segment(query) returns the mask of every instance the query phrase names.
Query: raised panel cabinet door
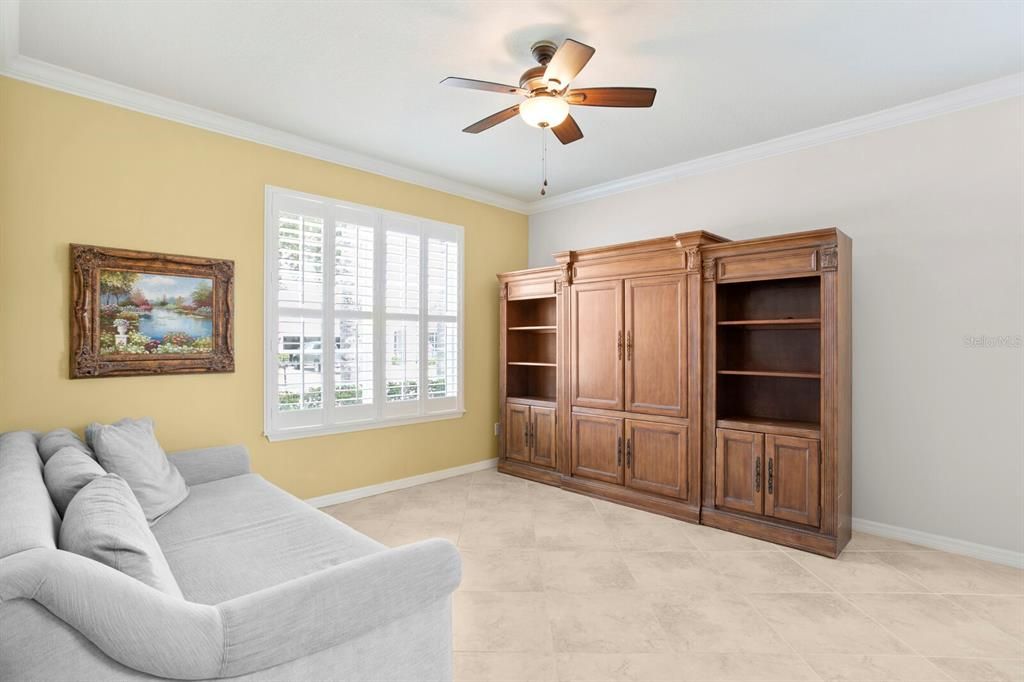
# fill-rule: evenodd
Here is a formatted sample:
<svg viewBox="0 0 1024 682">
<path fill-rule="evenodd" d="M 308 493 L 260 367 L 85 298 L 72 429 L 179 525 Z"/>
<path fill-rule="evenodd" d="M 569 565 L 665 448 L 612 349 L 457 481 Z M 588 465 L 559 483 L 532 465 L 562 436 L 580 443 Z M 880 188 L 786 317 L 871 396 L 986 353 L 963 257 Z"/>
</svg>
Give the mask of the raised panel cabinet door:
<svg viewBox="0 0 1024 682">
<path fill-rule="evenodd" d="M 625 395 L 625 411 L 671 416 L 686 416 L 687 389 L 687 303 L 685 275 L 629 279 L 625 281 L 625 326 L 626 330 Z"/>
<path fill-rule="evenodd" d="M 767 463 L 765 497 L 765 514 L 776 518 L 817 527 L 820 522 L 820 455 L 819 440 L 768 434 L 765 438 L 765 456 Z"/>
<path fill-rule="evenodd" d="M 574 406 L 610 409 L 622 409 L 624 404 L 623 375 L 624 341 L 623 318 L 623 280 L 613 280 L 572 285 L 571 308 L 571 399 Z"/>
<path fill-rule="evenodd" d="M 688 495 L 687 460 L 687 446 L 688 430 L 686 425 L 626 420 L 626 452 L 625 483 L 627 487 L 672 497 L 685 499 Z"/>
<path fill-rule="evenodd" d="M 530 418 L 530 407 L 526 405 L 507 403 L 506 408 L 505 431 L 505 452 L 506 458 L 526 462 L 530 460 L 529 436 Z"/>
<path fill-rule="evenodd" d="M 764 435 L 759 433 L 721 429 L 716 430 L 715 477 L 715 505 L 720 508 L 758 514 L 763 513 L 764 465 L 763 459 Z"/>
<path fill-rule="evenodd" d="M 590 415 L 572 414 L 572 475 L 617 484 L 623 484 L 623 458 L 624 454 L 623 419 L 619 418 Z"/>
<path fill-rule="evenodd" d="M 531 462 L 537 465 L 553 468 L 556 463 L 555 459 L 556 443 L 556 409 L 552 408 L 533 406 L 531 410 Z"/>
</svg>

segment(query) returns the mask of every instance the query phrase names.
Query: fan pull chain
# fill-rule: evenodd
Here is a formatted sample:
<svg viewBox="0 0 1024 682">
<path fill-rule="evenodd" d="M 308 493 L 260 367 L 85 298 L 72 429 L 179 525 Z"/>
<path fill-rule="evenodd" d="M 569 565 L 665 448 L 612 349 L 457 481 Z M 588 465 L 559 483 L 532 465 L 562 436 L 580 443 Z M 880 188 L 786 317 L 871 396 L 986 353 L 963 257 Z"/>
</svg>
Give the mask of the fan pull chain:
<svg viewBox="0 0 1024 682">
<path fill-rule="evenodd" d="M 545 133 L 545 129 L 541 128 L 542 152 L 541 156 L 542 166 L 542 187 L 540 191 L 541 196 L 546 196 L 546 189 L 548 185 L 547 174 L 547 166 L 546 143 L 547 138 Z"/>
</svg>

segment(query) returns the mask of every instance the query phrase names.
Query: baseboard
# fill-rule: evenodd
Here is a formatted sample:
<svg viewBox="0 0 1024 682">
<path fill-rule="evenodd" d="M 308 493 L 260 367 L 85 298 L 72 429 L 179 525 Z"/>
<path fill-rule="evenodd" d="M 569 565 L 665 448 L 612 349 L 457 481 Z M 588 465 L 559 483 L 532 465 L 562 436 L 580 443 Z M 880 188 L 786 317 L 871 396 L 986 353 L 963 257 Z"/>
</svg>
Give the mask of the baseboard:
<svg viewBox="0 0 1024 682">
<path fill-rule="evenodd" d="M 858 518 L 853 518 L 852 529 L 891 539 L 899 540 L 934 549 L 1018 568 L 1024 568 L 1024 553 L 962 540 L 911 529 Z"/>
<path fill-rule="evenodd" d="M 315 507 L 321 508 L 411 487 L 487 469 L 495 468 L 497 464 L 497 457 L 464 465 L 373 485 L 333 493 L 318 497 L 307 499 L 307 503 Z"/>
</svg>

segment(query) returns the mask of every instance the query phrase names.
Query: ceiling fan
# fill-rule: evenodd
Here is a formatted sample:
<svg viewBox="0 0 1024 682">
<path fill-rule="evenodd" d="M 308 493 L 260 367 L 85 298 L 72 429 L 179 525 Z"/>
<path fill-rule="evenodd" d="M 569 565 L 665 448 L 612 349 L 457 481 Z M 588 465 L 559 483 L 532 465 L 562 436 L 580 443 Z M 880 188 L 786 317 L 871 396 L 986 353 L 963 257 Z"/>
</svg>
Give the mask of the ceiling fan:
<svg viewBox="0 0 1024 682">
<path fill-rule="evenodd" d="M 465 128 L 463 132 L 477 134 L 518 115 L 530 125 L 541 128 L 550 128 L 562 144 L 569 144 L 582 138 L 583 133 L 569 112 L 569 105 L 643 108 L 652 106 L 656 93 L 654 88 L 620 87 L 602 87 L 570 89 L 569 86 L 595 53 L 595 48 L 568 38 L 560 47 L 550 41 L 536 42 L 531 49 L 532 55 L 540 65 L 529 69 L 521 75 L 518 87 L 485 81 L 448 76 L 440 83 L 456 87 L 525 96 L 525 101 L 489 116 Z"/>
</svg>

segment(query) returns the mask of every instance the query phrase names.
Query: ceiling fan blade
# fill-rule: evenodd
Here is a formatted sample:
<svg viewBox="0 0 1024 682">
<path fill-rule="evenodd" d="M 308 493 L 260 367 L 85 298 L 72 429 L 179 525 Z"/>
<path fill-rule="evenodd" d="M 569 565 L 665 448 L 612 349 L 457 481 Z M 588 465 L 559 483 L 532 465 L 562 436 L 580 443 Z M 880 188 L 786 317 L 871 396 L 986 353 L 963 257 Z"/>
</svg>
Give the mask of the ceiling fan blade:
<svg viewBox="0 0 1024 682">
<path fill-rule="evenodd" d="M 576 122 L 570 114 L 563 122 L 558 125 L 553 127 L 552 130 L 555 135 L 562 144 L 566 145 L 583 138 L 583 133 Z"/>
<path fill-rule="evenodd" d="M 650 88 L 624 87 L 597 87 L 570 90 L 566 98 L 569 103 L 573 105 L 611 107 L 632 107 L 643 108 L 652 106 L 656 95 L 656 89 Z"/>
<path fill-rule="evenodd" d="M 564 90 L 579 73 L 589 61 L 595 52 L 595 48 L 568 38 L 558 49 L 547 64 L 545 78 L 549 81 L 557 81 L 556 90 Z"/>
<path fill-rule="evenodd" d="M 476 134 L 484 131 L 496 125 L 516 116 L 519 112 L 519 106 L 518 104 L 511 107 L 491 115 L 463 129 L 463 132 Z"/>
<path fill-rule="evenodd" d="M 447 77 L 440 82 L 440 84 L 461 88 L 510 94 L 527 95 L 528 91 L 519 87 L 491 82 L 457 77 Z"/>
</svg>

